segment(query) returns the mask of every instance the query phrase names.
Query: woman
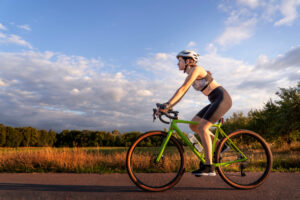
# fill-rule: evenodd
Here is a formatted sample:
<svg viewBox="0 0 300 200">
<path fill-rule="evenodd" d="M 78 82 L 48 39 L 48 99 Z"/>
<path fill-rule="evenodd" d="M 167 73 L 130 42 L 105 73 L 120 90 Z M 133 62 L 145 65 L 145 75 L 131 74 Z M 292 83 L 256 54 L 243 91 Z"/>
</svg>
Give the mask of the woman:
<svg viewBox="0 0 300 200">
<path fill-rule="evenodd" d="M 216 175 L 214 167 L 212 164 L 212 139 L 213 135 L 209 129 L 212 125 L 212 124 L 216 122 L 229 110 L 232 105 L 232 101 L 230 96 L 224 88 L 212 78 L 211 73 L 200 66 L 196 65 L 198 60 L 199 56 L 196 52 L 188 50 L 184 50 L 177 55 L 178 63 L 179 70 L 183 70 L 184 72 L 188 74 L 183 84 L 176 92 L 173 96 L 160 110 L 164 112 L 170 109 L 177 104 L 188 90 L 192 84 L 195 90 L 200 91 L 209 98 L 210 104 L 205 107 L 193 117 L 192 121 L 196 121 L 200 123 L 197 125 L 190 125 L 190 129 L 199 135 L 201 139 L 205 152 L 205 165 L 201 165 L 200 169 L 192 172 L 192 174 L 199 176 L 214 176 Z"/>
</svg>

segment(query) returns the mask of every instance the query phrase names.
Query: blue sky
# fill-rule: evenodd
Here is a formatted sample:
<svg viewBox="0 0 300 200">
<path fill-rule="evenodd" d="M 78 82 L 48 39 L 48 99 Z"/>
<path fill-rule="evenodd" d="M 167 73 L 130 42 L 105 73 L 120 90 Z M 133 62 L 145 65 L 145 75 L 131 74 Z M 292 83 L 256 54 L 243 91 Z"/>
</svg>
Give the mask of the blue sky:
<svg viewBox="0 0 300 200">
<path fill-rule="evenodd" d="M 225 87 L 233 97 L 234 104 L 227 117 L 234 112 L 246 112 L 252 109 L 260 109 L 269 98 L 276 98 L 275 93 L 279 87 L 295 86 L 300 79 L 300 43 L 299 39 L 300 25 L 299 15 L 300 7 L 300 0 L 241 0 L 207 1 L 190 0 L 185 2 L 174 0 L 155 0 L 69 1 L 34 1 L 0 0 L 0 86 L 1 110 L 8 110 L 0 115 L 0 123 L 15 126 L 35 126 L 40 128 L 60 130 L 65 129 L 94 129 L 109 130 L 117 128 L 123 131 L 136 130 L 144 131 L 161 125 L 151 123 L 150 112 L 155 102 L 166 102 L 181 84 L 185 76 L 177 70 L 175 54 L 184 49 L 192 49 L 200 53 L 199 65 L 213 72 L 215 79 Z M 191 89 L 182 102 L 178 106 L 183 118 L 189 119 L 200 109 L 208 103 L 207 98 Z M 111 119 L 116 121 L 111 125 Z"/>
<path fill-rule="evenodd" d="M 212 1 L 187 1 L 184 6 L 180 1 L 169 0 L 157 1 L 153 0 L 141 1 L 88 1 L 88 3 L 84 1 L 1 1 L 0 14 L 3 24 L 29 24 L 32 30 L 29 34 L 21 30 L 15 29 L 16 33 L 20 34 L 36 48 L 41 51 L 56 51 L 71 55 L 80 55 L 89 58 L 101 56 L 114 61 L 117 55 L 119 63 L 129 62 L 131 57 L 142 56 L 150 52 L 167 52 L 178 51 L 191 41 L 195 41 L 200 53 L 205 53 L 205 47 L 224 32 L 224 23 L 228 14 L 220 9 L 219 5 L 224 2 Z M 223 55 L 244 59 L 251 63 L 261 53 L 267 53 L 272 57 L 288 49 L 297 42 L 297 34 L 299 30 L 299 21 L 294 21 L 293 26 L 275 27 L 272 23 L 264 22 L 260 23 L 255 29 L 256 34 L 246 42 L 246 48 L 242 48 L 238 45 L 222 51 Z M 239 7 L 239 4 L 234 5 L 234 1 L 227 1 L 230 6 Z M 258 9 L 257 13 L 262 14 L 265 10 Z M 274 18 L 281 19 L 279 12 Z M 110 54 L 113 49 L 115 55 Z"/>
<path fill-rule="evenodd" d="M 195 4 L 198 6 L 191 6 L 187 11 L 181 5 L 180 1 L 90 1 L 87 2 L 83 1 L 4 1 L 1 6 L 0 15 L 3 23 L 29 24 L 33 31 L 29 34 L 23 32 L 25 38 L 35 47 L 42 51 L 46 50 L 63 52 L 69 55 L 81 55 L 89 58 L 101 56 L 110 59 L 116 59 L 122 63 L 130 61 L 132 57 L 142 56 L 150 52 L 171 51 L 178 51 L 191 40 L 194 39 L 206 46 L 208 41 L 218 34 L 213 31 L 222 32 L 221 28 L 222 22 L 220 14 L 216 15 L 216 4 L 204 4 L 197 1 L 191 1 L 191 4 Z M 214 23 L 210 23 L 207 19 L 212 19 Z M 21 29 L 18 34 L 22 34 Z"/>
</svg>

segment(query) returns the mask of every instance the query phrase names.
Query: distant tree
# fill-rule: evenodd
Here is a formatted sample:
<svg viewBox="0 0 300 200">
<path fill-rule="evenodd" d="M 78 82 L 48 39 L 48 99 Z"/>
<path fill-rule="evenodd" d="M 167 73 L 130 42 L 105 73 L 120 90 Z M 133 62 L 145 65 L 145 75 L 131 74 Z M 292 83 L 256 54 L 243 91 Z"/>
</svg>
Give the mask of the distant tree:
<svg viewBox="0 0 300 200">
<path fill-rule="evenodd" d="M 48 132 L 45 130 L 39 130 L 39 132 L 40 138 L 38 143 L 37 146 L 39 146 L 43 147 L 48 146 L 48 140 L 49 140 L 48 136 Z"/>
<path fill-rule="evenodd" d="M 96 137 L 95 139 L 97 140 L 98 146 L 105 146 L 107 145 L 107 141 L 106 141 L 107 139 L 106 134 L 108 134 L 104 131 L 97 131 L 96 133 Z"/>
<path fill-rule="evenodd" d="M 248 114 L 250 120 L 248 125 L 250 129 L 259 133 L 264 137 L 273 140 L 278 136 L 277 130 L 280 125 L 279 112 L 279 107 L 271 100 L 265 104 L 265 105 L 262 110 L 258 110 L 250 111 Z"/>
<path fill-rule="evenodd" d="M 70 140 L 71 140 L 73 141 L 68 144 L 71 145 L 73 147 L 78 147 L 82 146 L 82 135 L 81 137 L 82 131 L 75 130 L 71 130 L 68 134 L 70 136 Z"/>
<path fill-rule="evenodd" d="M 6 127 L 4 125 L 0 124 L 0 147 L 2 147 L 6 145 Z"/>
<path fill-rule="evenodd" d="M 246 116 L 244 116 L 242 112 L 236 112 L 238 113 L 234 113 L 228 118 L 227 118 L 225 123 L 223 127 L 224 131 L 227 133 L 229 133 L 235 130 L 240 129 L 247 129 L 248 127 L 249 118 Z"/>
<path fill-rule="evenodd" d="M 122 136 L 120 135 L 118 136 L 116 136 L 115 141 L 115 146 L 122 147 L 120 146 L 124 146 L 124 140 L 122 140 Z"/>
<path fill-rule="evenodd" d="M 293 141 L 300 140 L 300 84 L 298 84 L 297 87 L 285 89 L 281 87 L 277 93 L 275 94 L 279 96 L 279 100 L 275 101 L 271 99 L 266 103 L 262 109 L 258 109 L 249 111 L 247 116 L 245 116 L 241 113 L 234 113 L 231 117 L 227 119 L 223 127 L 225 132 L 229 133 L 235 130 L 244 128 L 252 130 L 258 133 L 268 140 L 271 141 L 284 141 L 289 143 Z"/>
<path fill-rule="evenodd" d="M 112 131 L 112 135 L 119 136 L 121 134 L 120 131 L 115 129 L 115 130 Z"/>
<path fill-rule="evenodd" d="M 115 138 L 111 133 L 107 132 L 105 135 L 105 139 L 103 140 L 105 140 L 105 144 L 103 145 L 108 146 L 114 146 Z"/>
<path fill-rule="evenodd" d="M 21 143 L 23 138 L 22 134 L 17 130 L 19 129 L 15 129 L 11 127 L 6 127 L 6 146 L 11 147 L 19 147 Z"/>
<path fill-rule="evenodd" d="M 91 131 L 89 143 L 88 145 L 91 146 L 103 146 L 103 142 L 107 143 L 106 142 L 105 140 L 106 138 L 106 132 L 102 131 L 93 131 L 92 133 Z"/>
<path fill-rule="evenodd" d="M 56 132 L 51 129 L 48 131 L 48 146 L 52 147 L 55 143 L 56 141 Z"/>
<path fill-rule="evenodd" d="M 286 88 L 288 89 L 282 88 L 279 89 L 281 90 L 276 93 L 280 98 L 278 101 L 275 101 L 278 106 L 279 109 L 278 114 L 278 120 L 279 122 L 276 128 L 276 132 L 278 137 L 279 135 L 279 140 L 284 141 L 288 143 L 290 143 L 293 141 L 300 140 L 300 81 L 297 86 L 298 87 L 291 88 L 293 87 Z"/>
<path fill-rule="evenodd" d="M 79 146 L 84 147 L 90 146 L 89 145 L 90 135 L 90 131 L 86 130 L 84 130 L 80 133 L 79 138 L 80 138 L 80 142 L 81 142 Z"/>
<path fill-rule="evenodd" d="M 280 100 L 276 101 L 276 103 L 279 107 L 279 115 L 280 119 L 282 122 L 281 127 L 281 131 L 290 132 L 293 130 L 300 130 L 300 81 L 297 86 L 297 87 L 293 88 L 291 87 L 287 89 L 281 88 L 280 87 L 280 91 L 275 93 L 280 97 Z"/>
<path fill-rule="evenodd" d="M 30 146 L 34 147 L 35 146 L 39 146 L 40 142 L 40 132 L 35 128 L 31 128 L 31 135 L 30 144 L 29 142 Z"/>
<path fill-rule="evenodd" d="M 137 138 L 141 133 L 139 132 L 132 132 L 124 134 L 124 138 L 125 146 L 127 147 L 131 145 Z"/>
<path fill-rule="evenodd" d="M 69 130 L 63 130 L 59 135 L 58 133 L 58 137 L 57 144 L 55 145 L 62 147 L 72 147 L 73 145 L 73 139 L 70 133 L 69 134 Z"/>
<path fill-rule="evenodd" d="M 103 143 L 105 136 L 106 132 L 102 131 L 96 131 L 95 134 L 95 140 L 97 141 L 97 145 L 99 146 L 103 146 L 104 144 Z"/>
<path fill-rule="evenodd" d="M 32 127 L 23 127 L 25 128 L 20 128 L 20 132 L 22 133 L 23 137 L 23 139 L 21 143 L 21 146 L 27 147 L 30 146 L 31 136 L 31 134 L 32 130 L 31 132 Z"/>
</svg>

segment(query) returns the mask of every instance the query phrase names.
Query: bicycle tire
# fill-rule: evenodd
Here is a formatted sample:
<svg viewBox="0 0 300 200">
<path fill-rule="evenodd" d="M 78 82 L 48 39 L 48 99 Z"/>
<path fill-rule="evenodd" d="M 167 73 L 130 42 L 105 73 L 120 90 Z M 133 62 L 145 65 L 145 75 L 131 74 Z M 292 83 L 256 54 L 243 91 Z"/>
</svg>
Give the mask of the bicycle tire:
<svg viewBox="0 0 300 200">
<path fill-rule="evenodd" d="M 225 165 L 220 165 L 217 169 L 222 179 L 228 184 L 236 188 L 241 189 L 251 189 L 255 188 L 259 186 L 265 181 L 269 174 L 271 170 L 272 166 L 272 160 L 273 160 L 271 151 L 268 145 L 264 139 L 258 134 L 252 131 L 246 130 L 238 130 L 233 132 L 223 139 L 220 143 L 216 152 L 216 162 L 220 163 L 233 160 L 242 158 L 242 154 L 235 151 L 232 145 L 228 152 L 222 153 L 221 152 L 225 144 L 229 145 L 231 139 L 237 147 L 247 156 L 247 160 L 242 162 L 237 163 L 233 163 L 227 166 Z"/>
<path fill-rule="evenodd" d="M 159 163 L 153 162 L 157 155 L 163 139 L 167 136 L 167 132 L 157 131 L 151 131 L 145 133 L 137 138 L 137 139 L 130 147 L 127 153 L 126 160 L 126 166 L 128 175 L 135 185 L 144 190 L 149 191 L 155 192 L 164 191 L 169 189 L 176 185 L 179 181 L 184 173 L 185 169 L 184 150 L 182 146 L 176 138 L 172 136 L 171 137 L 167 145 L 162 158 Z M 170 163 L 173 170 L 171 174 L 169 169 L 166 168 L 169 167 L 170 169 Z M 150 141 L 152 142 L 152 147 L 148 142 Z M 163 180 L 160 184 L 160 179 Z M 179 155 L 174 155 L 176 153 Z"/>
</svg>

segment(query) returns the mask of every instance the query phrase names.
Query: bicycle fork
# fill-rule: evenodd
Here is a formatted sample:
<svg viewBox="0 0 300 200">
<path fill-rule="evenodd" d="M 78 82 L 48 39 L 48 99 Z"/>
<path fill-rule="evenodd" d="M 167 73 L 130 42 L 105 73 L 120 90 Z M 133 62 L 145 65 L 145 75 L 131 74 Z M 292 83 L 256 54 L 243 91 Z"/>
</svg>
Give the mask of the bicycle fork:
<svg viewBox="0 0 300 200">
<path fill-rule="evenodd" d="M 159 153 L 156 159 L 155 160 L 156 163 L 158 163 L 163 155 L 164 149 L 165 151 L 166 146 L 170 139 L 172 135 L 173 130 L 169 129 L 171 130 L 169 130 L 167 135 L 163 141 L 163 142 L 159 150 Z"/>
</svg>

